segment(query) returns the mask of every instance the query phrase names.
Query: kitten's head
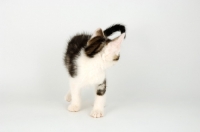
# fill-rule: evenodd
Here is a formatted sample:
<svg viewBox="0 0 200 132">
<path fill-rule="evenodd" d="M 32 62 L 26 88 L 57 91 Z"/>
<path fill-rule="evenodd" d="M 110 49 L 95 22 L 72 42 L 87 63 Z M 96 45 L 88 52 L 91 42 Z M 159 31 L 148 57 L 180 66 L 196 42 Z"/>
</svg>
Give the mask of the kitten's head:
<svg viewBox="0 0 200 132">
<path fill-rule="evenodd" d="M 100 54 L 103 60 L 104 61 L 108 63 L 112 63 L 118 61 L 120 56 L 120 50 L 121 44 L 124 39 L 125 35 L 125 33 L 122 34 L 118 37 L 112 40 L 111 40 L 106 37 L 101 29 L 97 29 L 94 33 L 90 39 L 87 43 L 87 45 L 85 49 L 86 54 L 90 57 L 94 57 L 95 55 Z"/>
</svg>

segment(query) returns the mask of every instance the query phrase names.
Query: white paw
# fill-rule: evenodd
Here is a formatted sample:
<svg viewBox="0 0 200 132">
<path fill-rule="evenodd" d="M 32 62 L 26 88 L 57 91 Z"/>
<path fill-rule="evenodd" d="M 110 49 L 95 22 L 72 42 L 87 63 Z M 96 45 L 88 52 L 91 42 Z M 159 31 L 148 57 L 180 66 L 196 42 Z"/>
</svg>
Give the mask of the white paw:
<svg viewBox="0 0 200 132">
<path fill-rule="evenodd" d="M 68 93 L 65 97 L 65 100 L 69 102 L 71 102 L 71 94 Z"/>
<path fill-rule="evenodd" d="M 92 110 L 90 115 L 94 118 L 99 118 L 104 116 L 104 111 L 99 109 L 94 109 Z"/>
<path fill-rule="evenodd" d="M 71 104 L 68 106 L 68 110 L 71 112 L 76 112 L 80 110 L 80 106 L 79 105 L 75 105 Z"/>
</svg>

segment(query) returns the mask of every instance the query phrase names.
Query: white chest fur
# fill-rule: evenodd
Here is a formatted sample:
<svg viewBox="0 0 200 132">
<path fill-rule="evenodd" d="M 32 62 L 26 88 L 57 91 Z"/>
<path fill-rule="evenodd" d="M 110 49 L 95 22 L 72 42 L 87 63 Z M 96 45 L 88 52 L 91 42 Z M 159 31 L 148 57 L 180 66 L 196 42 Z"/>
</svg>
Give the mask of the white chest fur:
<svg viewBox="0 0 200 132">
<path fill-rule="evenodd" d="M 104 81 L 105 77 L 105 70 L 103 61 L 100 55 L 95 56 L 94 58 L 90 58 L 86 57 L 85 53 L 82 51 L 80 56 L 79 57 L 76 62 L 77 66 L 77 74 L 76 81 L 77 81 L 83 85 L 96 85 L 100 84 Z"/>
</svg>

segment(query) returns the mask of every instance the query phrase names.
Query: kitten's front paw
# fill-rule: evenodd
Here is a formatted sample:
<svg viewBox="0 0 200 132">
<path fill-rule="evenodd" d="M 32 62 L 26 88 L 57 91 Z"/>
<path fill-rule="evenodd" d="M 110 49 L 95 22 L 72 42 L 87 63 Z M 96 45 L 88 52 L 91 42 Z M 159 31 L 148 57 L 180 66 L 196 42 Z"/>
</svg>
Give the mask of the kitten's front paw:
<svg viewBox="0 0 200 132">
<path fill-rule="evenodd" d="M 93 118 L 99 118 L 104 116 L 104 111 L 99 109 L 93 109 L 90 114 Z"/>
<path fill-rule="evenodd" d="M 76 112 L 80 110 L 80 106 L 71 104 L 68 106 L 68 110 L 71 112 Z"/>
</svg>

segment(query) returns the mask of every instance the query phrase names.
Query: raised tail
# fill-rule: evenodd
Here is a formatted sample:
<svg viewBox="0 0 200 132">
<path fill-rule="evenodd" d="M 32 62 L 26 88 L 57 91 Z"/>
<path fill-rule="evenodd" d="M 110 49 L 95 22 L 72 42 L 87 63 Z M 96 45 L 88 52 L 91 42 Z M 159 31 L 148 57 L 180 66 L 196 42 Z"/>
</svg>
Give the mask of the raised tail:
<svg viewBox="0 0 200 132">
<path fill-rule="evenodd" d="M 115 24 L 113 25 L 108 28 L 104 30 L 104 35 L 107 37 L 111 35 L 115 32 L 120 31 L 121 33 L 121 34 L 126 32 L 126 29 L 124 25 L 119 24 Z"/>
</svg>

